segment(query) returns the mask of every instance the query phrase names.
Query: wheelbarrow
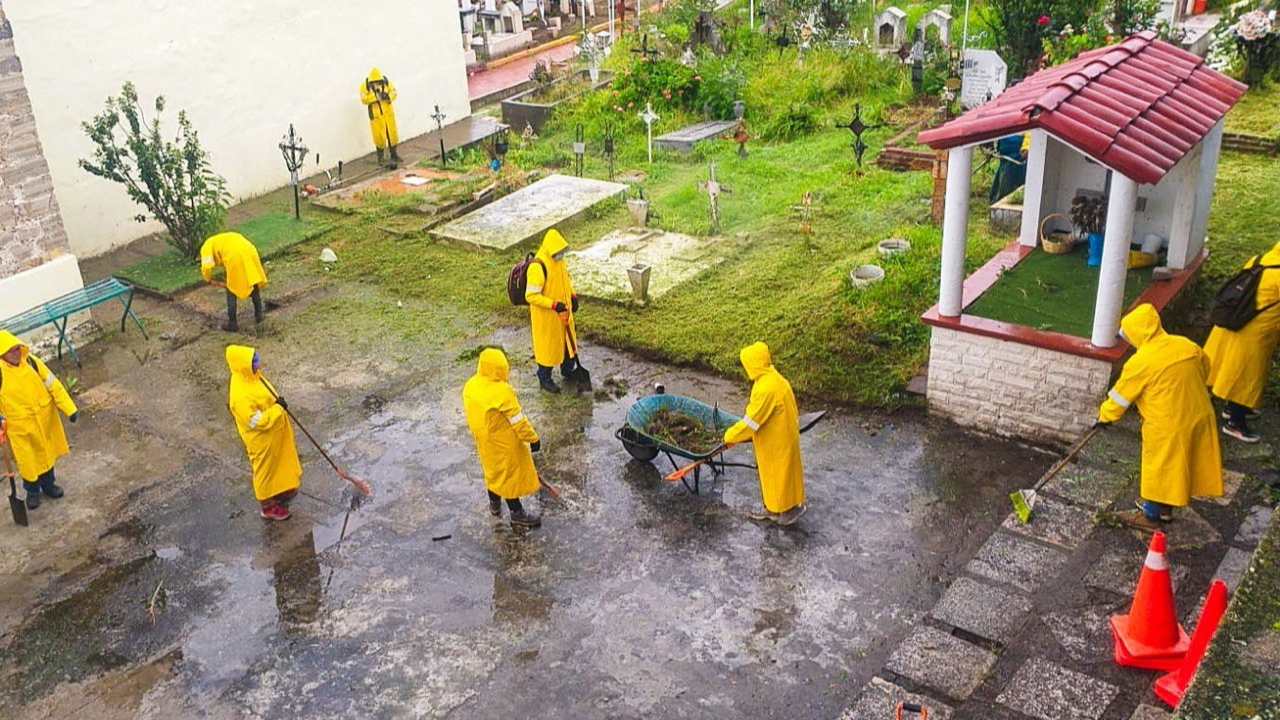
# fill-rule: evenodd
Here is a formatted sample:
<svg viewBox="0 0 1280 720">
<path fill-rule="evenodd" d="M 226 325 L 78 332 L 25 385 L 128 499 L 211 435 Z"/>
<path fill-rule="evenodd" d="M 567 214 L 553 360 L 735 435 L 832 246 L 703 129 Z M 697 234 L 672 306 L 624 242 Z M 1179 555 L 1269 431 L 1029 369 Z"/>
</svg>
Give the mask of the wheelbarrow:
<svg viewBox="0 0 1280 720">
<path fill-rule="evenodd" d="M 676 471 L 689 462 L 699 462 L 703 464 L 693 470 L 693 486 L 689 485 L 688 476 L 682 477 L 681 481 L 689 491 L 696 495 L 700 493 L 700 478 L 703 467 L 709 468 L 714 478 L 719 478 L 730 467 L 757 469 L 755 464 L 732 462 L 724 459 L 725 448 L 721 447 L 706 453 L 700 453 L 677 446 L 651 436 L 644 431 L 658 410 L 677 412 L 690 416 L 720 434 L 735 423 L 740 422 L 741 418 L 692 398 L 660 392 L 637 400 L 628 410 L 625 424 L 615 432 L 615 436 L 634 459 L 644 462 L 651 462 L 663 454 Z M 825 410 L 804 415 L 799 418 L 800 432 L 804 433 L 818 423 L 825 415 Z"/>
</svg>

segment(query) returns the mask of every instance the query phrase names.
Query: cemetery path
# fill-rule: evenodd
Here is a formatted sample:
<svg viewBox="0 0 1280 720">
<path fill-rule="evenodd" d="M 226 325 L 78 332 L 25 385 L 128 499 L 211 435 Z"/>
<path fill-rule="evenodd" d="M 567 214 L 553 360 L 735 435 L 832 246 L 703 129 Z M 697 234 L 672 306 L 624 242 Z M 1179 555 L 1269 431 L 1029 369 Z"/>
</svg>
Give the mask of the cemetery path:
<svg viewBox="0 0 1280 720">
<path fill-rule="evenodd" d="M 224 334 L 211 330 L 217 298 L 196 293 L 176 304 L 141 301 L 155 340 L 115 335 L 90 347 L 79 378 L 85 418 L 72 429 L 73 453 L 58 466 L 69 496 L 35 511 L 31 529 L 5 526 L 0 597 L 0 715 L 13 718 L 72 717 L 91 706 L 97 718 L 174 717 L 576 717 L 836 717 L 1008 512 L 1006 494 L 1044 471 L 1049 455 L 974 436 L 910 410 L 890 416 L 840 410 L 803 439 L 810 511 L 793 531 L 757 526 L 742 516 L 759 498 L 752 471 L 735 470 L 697 497 L 660 479 L 665 467 L 631 461 L 613 436 L 630 402 L 659 379 L 672 391 L 737 408 L 748 386 L 594 347 L 583 349 L 600 389 L 592 395 L 545 396 L 536 392 L 524 328 L 501 329 L 449 343 L 387 331 L 352 344 L 346 322 L 379 323 L 376 313 L 344 320 L 339 308 L 363 300 L 345 287 L 286 304 L 250 342 L 262 348 L 268 374 L 337 459 L 375 482 L 377 499 L 352 515 L 343 541 L 342 483 L 304 446 L 304 491 L 289 522 L 267 525 L 255 513 L 244 455 L 225 407 Z M 566 502 L 543 501 L 544 527 L 521 535 L 489 516 L 458 397 L 478 343 L 501 343 L 513 358 L 513 381 L 545 441 L 539 469 L 561 489 Z M 446 316 L 456 329 L 475 325 Z"/>
</svg>

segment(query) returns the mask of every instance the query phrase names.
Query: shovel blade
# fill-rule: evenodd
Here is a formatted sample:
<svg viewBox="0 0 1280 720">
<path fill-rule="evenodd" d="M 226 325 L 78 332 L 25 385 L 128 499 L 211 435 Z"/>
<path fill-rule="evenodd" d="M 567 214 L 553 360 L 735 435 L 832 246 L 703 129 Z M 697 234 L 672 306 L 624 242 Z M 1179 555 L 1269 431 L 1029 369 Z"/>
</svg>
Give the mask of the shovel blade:
<svg viewBox="0 0 1280 720">
<path fill-rule="evenodd" d="M 27 510 L 25 502 L 16 496 L 16 485 L 12 477 L 10 477 L 11 490 L 11 494 L 8 498 L 13 519 L 16 524 L 23 527 L 29 526 L 29 522 Z"/>
</svg>

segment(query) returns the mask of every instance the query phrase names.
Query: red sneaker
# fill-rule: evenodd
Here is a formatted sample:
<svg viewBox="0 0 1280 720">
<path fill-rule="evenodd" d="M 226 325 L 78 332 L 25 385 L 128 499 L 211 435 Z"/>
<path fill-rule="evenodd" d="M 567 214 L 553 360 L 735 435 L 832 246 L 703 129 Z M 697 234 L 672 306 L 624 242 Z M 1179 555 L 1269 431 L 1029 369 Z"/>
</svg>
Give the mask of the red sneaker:
<svg viewBox="0 0 1280 720">
<path fill-rule="evenodd" d="M 289 519 L 291 515 L 288 509 L 282 505 L 278 504 L 262 507 L 260 511 L 260 516 L 264 519 L 276 521 L 283 521 Z"/>
</svg>

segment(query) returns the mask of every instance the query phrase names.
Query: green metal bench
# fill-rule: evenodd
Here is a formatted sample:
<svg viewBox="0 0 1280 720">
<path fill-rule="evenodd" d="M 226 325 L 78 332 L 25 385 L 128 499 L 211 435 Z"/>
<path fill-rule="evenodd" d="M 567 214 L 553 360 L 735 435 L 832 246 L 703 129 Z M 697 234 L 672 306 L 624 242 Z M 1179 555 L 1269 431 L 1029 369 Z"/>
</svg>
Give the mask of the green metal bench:
<svg viewBox="0 0 1280 720">
<path fill-rule="evenodd" d="M 69 316 L 117 298 L 124 306 L 121 318 L 121 333 L 125 330 L 126 319 L 133 319 L 146 339 L 148 337 L 141 321 L 133 312 L 131 308 L 135 288 L 113 277 L 92 283 L 80 289 L 51 300 L 23 313 L 0 322 L 0 326 L 18 336 L 52 323 L 60 334 L 57 352 L 58 361 L 62 361 L 62 345 L 66 345 L 77 365 L 82 365 L 76 349 L 67 334 Z"/>
</svg>

